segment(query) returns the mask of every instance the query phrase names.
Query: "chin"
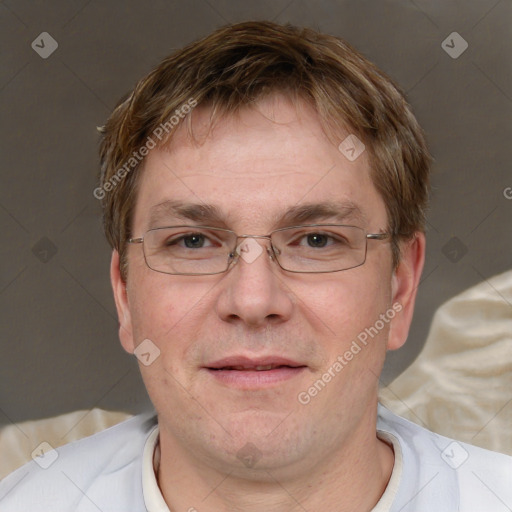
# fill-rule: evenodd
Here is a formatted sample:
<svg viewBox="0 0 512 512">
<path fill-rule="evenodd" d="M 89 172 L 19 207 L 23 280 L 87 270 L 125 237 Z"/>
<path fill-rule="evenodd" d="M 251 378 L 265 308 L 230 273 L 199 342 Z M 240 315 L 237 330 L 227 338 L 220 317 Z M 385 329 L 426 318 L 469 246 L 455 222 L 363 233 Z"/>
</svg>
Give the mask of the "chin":
<svg viewBox="0 0 512 512">
<path fill-rule="evenodd" d="M 210 447 L 226 462 L 251 469 L 275 469 L 302 461 L 307 451 L 308 438 L 311 442 L 313 429 L 303 422 L 294 421 L 290 425 L 289 420 L 291 415 L 284 421 L 286 414 L 256 410 L 238 413 L 228 421 L 227 416 L 223 425 L 229 434 L 222 430 L 222 435 L 211 443 Z"/>
</svg>

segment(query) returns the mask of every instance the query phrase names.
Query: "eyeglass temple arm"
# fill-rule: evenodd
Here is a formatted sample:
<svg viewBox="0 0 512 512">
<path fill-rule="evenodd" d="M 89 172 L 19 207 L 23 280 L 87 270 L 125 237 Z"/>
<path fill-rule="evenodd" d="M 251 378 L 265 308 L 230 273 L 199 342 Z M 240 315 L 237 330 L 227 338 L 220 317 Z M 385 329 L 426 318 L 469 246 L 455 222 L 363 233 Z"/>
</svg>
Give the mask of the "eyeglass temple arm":
<svg viewBox="0 0 512 512">
<path fill-rule="evenodd" d="M 127 240 L 127 244 L 128 243 L 138 244 L 143 243 L 144 238 L 142 237 L 138 237 L 140 238 L 131 238 Z"/>
<path fill-rule="evenodd" d="M 367 234 L 366 237 L 368 239 L 382 240 L 387 238 L 391 236 L 391 234 L 389 233 L 378 233 L 376 234 Z"/>
</svg>

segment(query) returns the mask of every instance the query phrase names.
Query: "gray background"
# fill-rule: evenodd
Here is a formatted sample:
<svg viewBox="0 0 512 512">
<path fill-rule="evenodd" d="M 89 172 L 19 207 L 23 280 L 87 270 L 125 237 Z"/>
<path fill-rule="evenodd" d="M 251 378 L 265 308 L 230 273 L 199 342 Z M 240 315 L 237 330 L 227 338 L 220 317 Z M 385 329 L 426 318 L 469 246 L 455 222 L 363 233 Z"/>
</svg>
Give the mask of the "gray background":
<svg viewBox="0 0 512 512">
<path fill-rule="evenodd" d="M 280 0 L 253 2 L 232 0 L 146 1 L 4 1 L 0 2 L 1 65 L 0 74 L 1 129 L 0 226 L 2 234 L 0 276 L 0 424 L 50 416 L 73 410 L 97 407 L 138 412 L 149 407 L 135 360 L 121 349 L 117 336 L 117 322 L 108 273 L 110 251 L 102 235 L 99 205 L 92 192 L 96 185 L 98 136 L 95 128 L 104 122 L 117 100 L 168 53 L 224 24 L 253 19 L 267 19 L 310 26 L 345 38 L 401 84 L 426 132 L 435 160 L 426 264 L 410 339 L 404 348 L 388 357 L 382 382 L 387 382 L 411 363 L 423 346 L 434 311 L 444 301 L 470 286 L 512 267 L 510 225 L 512 202 L 504 197 L 504 189 L 512 186 L 511 157 L 511 35 L 512 6 L 510 0 L 322 1 Z M 440 45 L 455 30 L 469 43 L 468 50 L 453 60 Z M 58 41 L 58 49 L 45 60 L 30 45 L 44 31 Z"/>
</svg>

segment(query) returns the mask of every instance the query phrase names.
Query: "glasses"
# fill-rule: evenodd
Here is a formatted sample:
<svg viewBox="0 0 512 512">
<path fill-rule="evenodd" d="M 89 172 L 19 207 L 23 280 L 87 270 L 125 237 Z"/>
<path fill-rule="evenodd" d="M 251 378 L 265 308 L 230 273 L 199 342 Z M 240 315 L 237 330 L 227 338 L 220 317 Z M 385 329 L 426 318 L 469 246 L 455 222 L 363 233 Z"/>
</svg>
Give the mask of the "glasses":
<svg viewBox="0 0 512 512">
<path fill-rule="evenodd" d="M 285 271 L 299 273 L 326 273 L 342 271 L 363 265 L 366 260 L 368 240 L 383 240 L 390 237 L 389 233 L 368 234 L 364 229 L 355 226 L 331 224 L 312 224 L 282 228 L 273 231 L 268 235 L 238 235 L 232 230 L 203 226 L 180 225 L 150 229 L 143 237 L 127 239 L 129 244 L 142 244 L 144 256 L 147 266 L 154 271 L 175 275 L 208 275 L 224 273 L 239 260 L 240 256 L 247 262 L 252 262 L 264 251 L 255 239 L 268 239 L 271 245 L 266 249 L 271 260 L 275 261 Z"/>
</svg>

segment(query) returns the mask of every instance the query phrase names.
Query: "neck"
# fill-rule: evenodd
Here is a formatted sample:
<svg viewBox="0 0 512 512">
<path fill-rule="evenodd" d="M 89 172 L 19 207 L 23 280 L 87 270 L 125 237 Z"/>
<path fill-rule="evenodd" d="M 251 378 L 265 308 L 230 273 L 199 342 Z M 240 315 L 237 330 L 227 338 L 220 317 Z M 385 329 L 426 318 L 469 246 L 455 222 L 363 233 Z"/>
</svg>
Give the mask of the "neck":
<svg viewBox="0 0 512 512">
<path fill-rule="evenodd" d="M 250 474 L 237 468 L 226 467 L 224 471 L 201 462 L 164 430 L 160 430 L 160 463 L 156 472 L 160 489 L 171 511 L 228 512 L 258 512 L 263 509 L 269 512 L 301 512 L 305 510 L 335 510 L 339 512 L 370 512 L 384 492 L 392 472 L 394 461 L 393 450 L 389 445 L 378 439 L 375 428 L 366 435 L 357 433 L 335 450 L 330 449 L 320 460 L 311 465 L 302 460 L 300 469 L 291 467 L 251 469 Z"/>
</svg>

